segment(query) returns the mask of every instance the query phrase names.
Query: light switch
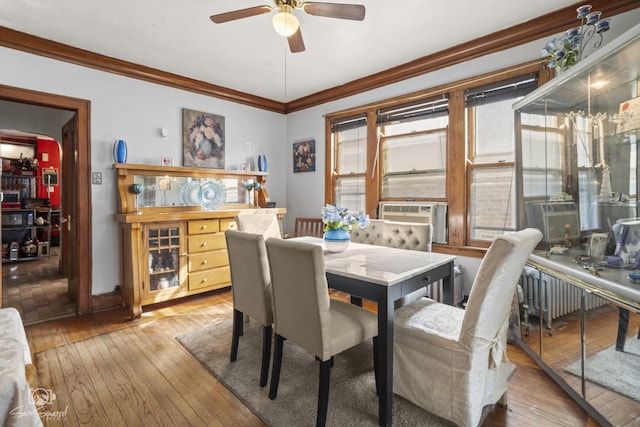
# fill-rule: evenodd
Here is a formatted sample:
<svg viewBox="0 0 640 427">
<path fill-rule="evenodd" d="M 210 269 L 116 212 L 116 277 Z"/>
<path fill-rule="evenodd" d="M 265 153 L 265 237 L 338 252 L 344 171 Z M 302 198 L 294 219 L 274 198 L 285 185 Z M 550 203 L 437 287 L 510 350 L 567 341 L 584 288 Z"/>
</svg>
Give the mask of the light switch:
<svg viewBox="0 0 640 427">
<path fill-rule="evenodd" d="M 46 153 L 42 153 L 41 156 L 43 162 L 47 162 L 49 161 L 49 157 L 48 153 L 44 152 Z"/>
</svg>

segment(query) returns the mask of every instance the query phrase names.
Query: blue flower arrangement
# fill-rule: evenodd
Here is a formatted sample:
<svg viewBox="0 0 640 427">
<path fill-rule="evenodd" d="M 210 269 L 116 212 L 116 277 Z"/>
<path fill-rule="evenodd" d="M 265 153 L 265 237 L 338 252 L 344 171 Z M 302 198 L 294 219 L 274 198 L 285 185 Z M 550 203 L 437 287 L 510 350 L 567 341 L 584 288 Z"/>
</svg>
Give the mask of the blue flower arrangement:
<svg viewBox="0 0 640 427">
<path fill-rule="evenodd" d="M 370 217 L 365 212 L 360 211 L 355 214 L 350 213 L 346 208 L 341 208 L 328 204 L 322 209 L 322 218 L 324 225 L 324 231 L 333 230 L 343 230 L 350 231 L 356 223 L 360 228 L 364 228 L 368 226 L 370 222 Z"/>
<path fill-rule="evenodd" d="M 591 12 L 591 5 L 584 5 L 577 8 L 577 19 L 581 21 L 580 27 L 573 28 L 566 31 L 562 36 L 553 38 L 549 40 L 542 50 L 542 55 L 549 58 L 549 67 L 555 68 L 559 71 L 564 71 L 576 64 L 584 57 L 586 57 L 586 48 L 591 47 L 592 51 L 600 47 L 603 40 L 603 33 L 609 30 L 610 24 L 609 19 L 600 19 L 602 13 L 598 11 Z"/>
</svg>

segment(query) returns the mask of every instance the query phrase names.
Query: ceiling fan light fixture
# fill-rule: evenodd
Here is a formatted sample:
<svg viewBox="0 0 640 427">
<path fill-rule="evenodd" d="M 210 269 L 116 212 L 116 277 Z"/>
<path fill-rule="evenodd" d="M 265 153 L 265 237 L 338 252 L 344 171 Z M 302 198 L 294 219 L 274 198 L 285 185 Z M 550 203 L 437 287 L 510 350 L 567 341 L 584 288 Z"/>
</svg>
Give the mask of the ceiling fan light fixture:
<svg viewBox="0 0 640 427">
<path fill-rule="evenodd" d="M 275 30 L 279 34 L 284 37 L 288 37 L 294 34 L 298 30 L 299 26 L 299 20 L 291 13 L 287 11 L 281 11 L 274 16 L 272 22 Z"/>
</svg>

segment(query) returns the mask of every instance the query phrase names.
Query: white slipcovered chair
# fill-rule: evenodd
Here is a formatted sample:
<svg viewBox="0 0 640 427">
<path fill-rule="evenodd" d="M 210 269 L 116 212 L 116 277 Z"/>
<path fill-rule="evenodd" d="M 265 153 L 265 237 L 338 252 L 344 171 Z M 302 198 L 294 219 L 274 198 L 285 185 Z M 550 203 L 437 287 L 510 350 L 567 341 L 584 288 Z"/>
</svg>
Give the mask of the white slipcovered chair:
<svg viewBox="0 0 640 427">
<path fill-rule="evenodd" d="M 268 372 L 271 352 L 273 315 L 271 286 L 267 254 L 263 235 L 231 230 L 226 230 L 225 235 L 231 273 L 233 304 L 233 328 L 230 361 L 235 362 L 237 358 L 239 340 L 243 333 L 243 326 L 244 316 L 249 316 L 263 325 L 263 341 L 260 386 L 264 387 L 267 383 Z"/>
<path fill-rule="evenodd" d="M 334 356 L 366 340 L 373 338 L 374 371 L 377 371 L 375 353 L 377 346 L 377 315 L 363 308 L 329 297 L 324 261 L 323 250 L 321 246 L 292 240 L 271 238 L 266 241 L 273 293 L 275 328 L 275 345 L 269 399 L 275 399 L 277 395 L 282 359 L 284 340 L 290 340 L 316 357 L 320 362 L 317 420 L 316 425 L 323 426 L 326 421 L 329 393 L 330 371 Z"/>
<path fill-rule="evenodd" d="M 506 388 L 510 364 L 506 355 L 506 337 L 510 308 L 521 272 L 531 252 L 543 236 L 538 229 L 527 229 L 499 237 L 492 244 L 482 261 L 470 293 L 466 310 L 438 303 L 428 298 L 422 298 L 395 311 L 394 332 L 394 392 L 428 411 L 462 426 L 477 426 L 480 422 L 484 406 L 501 401 L 506 403 Z"/>
<path fill-rule="evenodd" d="M 268 212 L 262 213 L 258 211 L 254 213 L 245 213 L 234 216 L 237 225 L 238 231 L 249 232 L 249 233 L 262 234 L 265 239 L 272 237 L 280 238 L 282 237 L 278 219 L 276 214 L 272 212 Z"/>
</svg>

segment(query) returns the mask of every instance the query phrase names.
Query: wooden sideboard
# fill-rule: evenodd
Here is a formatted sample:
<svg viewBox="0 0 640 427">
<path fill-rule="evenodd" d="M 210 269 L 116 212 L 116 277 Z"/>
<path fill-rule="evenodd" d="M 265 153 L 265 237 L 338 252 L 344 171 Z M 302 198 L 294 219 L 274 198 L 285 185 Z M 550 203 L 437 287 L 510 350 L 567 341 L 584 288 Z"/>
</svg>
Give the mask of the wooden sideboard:
<svg viewBox="0 0 640 427">
<path fill-rule="evenodd" d="M 267 211 L 259 206 L 265 206 L 269 198 L 265 188 L 267 174 L 262 172 L 245 172 L 195 168 L 121 164 L 116 164 L 119 199 L 118 204 L 119 213 L 114 218 L 120 223 L 122 236 L 122 291 L 123 303 L 129 307 L 131 318 L 135 319 L 141 316 L 143 306 L 231 286 L 230 273 L 224 233 L 227 229 L 236 229 L 235 215 Z M 207 210 L 196 204 L 182 190 L 198 180 L 204 182 L 211 179 L 220 180 L 228 190 L 229 198 L 217 210 Z M 145 188 L 139 196 L 145 201 L 138 204 L 131 190 L 133 184 L 140 184 Z M 252 196 L 245 186 L 247 182 L 260 184 L 260 191 Z M 286 209 L 268 209 L 277 213 L 281 222 Z"/>
</svg>

